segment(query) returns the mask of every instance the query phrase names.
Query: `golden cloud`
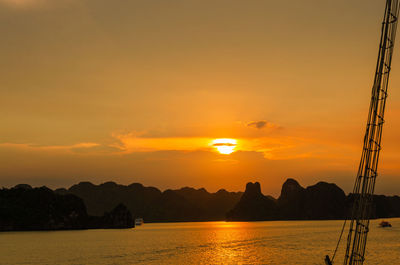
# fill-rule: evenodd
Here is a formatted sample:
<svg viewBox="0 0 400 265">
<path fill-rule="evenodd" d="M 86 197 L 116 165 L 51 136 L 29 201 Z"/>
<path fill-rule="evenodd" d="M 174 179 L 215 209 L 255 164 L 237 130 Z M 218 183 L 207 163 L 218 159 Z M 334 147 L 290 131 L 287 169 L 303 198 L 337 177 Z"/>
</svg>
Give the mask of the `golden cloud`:
<svg viewBox="0 0 400 265">
<path fill-rule="evenodd" d="M 82 142 L 84 143 L 80 143 L 69 145 L 47 145 L 27 144 L 7 143 L 0 143 L 0 147 L 11 148 L 23 149 L 28 150 L 40 150 L 44 151 L 49 150 L 64 150 L 71 151 L 77 149 L 93 148 L 94 147 L 100 146 L 100 144 L 96 143 L 86 142 Z"/>
<path fill-rule="evenodd" d="M 4 3 L 11 6 L 20 7 L 24 7 L 36 5 L 41 4 L 45 2 L 45 0 L 0 0 L 0 3 Z"/>
</svg>

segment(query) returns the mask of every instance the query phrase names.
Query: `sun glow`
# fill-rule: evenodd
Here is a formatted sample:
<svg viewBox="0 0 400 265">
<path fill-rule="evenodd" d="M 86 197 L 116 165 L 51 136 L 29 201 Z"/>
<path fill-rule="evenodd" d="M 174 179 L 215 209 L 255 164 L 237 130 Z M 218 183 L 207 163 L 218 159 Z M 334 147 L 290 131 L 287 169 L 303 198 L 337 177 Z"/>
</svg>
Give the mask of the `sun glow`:
<svg viewBox="0 0 400 265">
<path fill-rule="evenodd" d="M 219 153 L 228 155 L 234 152 L 237 145 L 237 140 L 233 139 L 223 138 L 219 139 L 217 139 L 213 140 L 212 145 Z"/>
</svg>

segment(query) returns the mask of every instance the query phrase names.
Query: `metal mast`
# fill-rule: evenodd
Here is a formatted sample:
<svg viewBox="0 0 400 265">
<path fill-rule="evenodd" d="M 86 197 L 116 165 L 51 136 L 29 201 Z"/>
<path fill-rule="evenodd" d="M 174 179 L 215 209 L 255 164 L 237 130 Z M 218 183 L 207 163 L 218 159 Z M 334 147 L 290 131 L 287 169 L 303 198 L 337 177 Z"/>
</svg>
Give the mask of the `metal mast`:
<svg viewBox="0 0 400 265">
<path fill-rule="evenodd" d="M 346 251 L 343 265 L 362 265 L 365 259 L 365 253 L 373 196 L 377 172 L 379 155 L 381 148 L 382 129 L 384 122 L 384 116 L 387 94 L 389 75 L 391 68 L 392 55 L 395 39 L 399 9 L 399 0 L 387 0 L 385 10 L 381 34 L 377 64 L 372 90 L 372 94 L 367 123 L 361 159 L 353 191 L 354 197 L 353 208 L 347 240 Z M 327 258 L 327 265 L 331 262 Z"/>
<path fill-rule="evenodd" d="M 361 159 L 353 191 L 355 198 L 347 241 L 346 252 L 343 265 L 362 265 L 365 259 L 365 251 L 369 226 L 369 220 L 371 212 L 371 207 L 377 174 L 378 162 L 381 145 L 382 129 L 384 122 L 384 115 L 387 95 L 389 75 L 390 74 L 392 57 L 397 25 L 399 10 L 399 0 L 387 0 L 383 22 L 377 63 L 368 118 Z"/>
</svg>

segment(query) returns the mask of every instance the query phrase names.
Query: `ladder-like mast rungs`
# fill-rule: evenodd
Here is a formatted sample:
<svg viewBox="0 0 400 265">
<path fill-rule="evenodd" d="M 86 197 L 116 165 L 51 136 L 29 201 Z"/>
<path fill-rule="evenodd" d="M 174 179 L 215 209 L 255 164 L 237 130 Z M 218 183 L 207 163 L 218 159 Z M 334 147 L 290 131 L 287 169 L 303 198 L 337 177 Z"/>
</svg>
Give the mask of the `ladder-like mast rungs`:
<svg viewBox="0 0 400 265">
<path fill-rule="evenodd" d="M 346 250 L 344 254 L 344 265 L 363 265 L 365 258 L 364 258 L 369 226 L 369 220 L 371 213 L 375 181 L 378 174 L 378 161 L 381 148 L 382 127 L 384 123 L 384 111 L 388 94 L 387 92 L 394 45 L 399 14 L 399 0 L 387 0 L 382 24 L 377 63 L 373 86 L 366 130 L 364 140 L 364 144 L 358 171 L 353 191 L 354 196 L 353 208 L 347 241 Z M 346 221 L 342 228 L 344 229 Z M 336 253 L 336 249 L 333 256 L 334 257 Z M 340 235 L 338 245 L 341 238 Z"/>
</svg>

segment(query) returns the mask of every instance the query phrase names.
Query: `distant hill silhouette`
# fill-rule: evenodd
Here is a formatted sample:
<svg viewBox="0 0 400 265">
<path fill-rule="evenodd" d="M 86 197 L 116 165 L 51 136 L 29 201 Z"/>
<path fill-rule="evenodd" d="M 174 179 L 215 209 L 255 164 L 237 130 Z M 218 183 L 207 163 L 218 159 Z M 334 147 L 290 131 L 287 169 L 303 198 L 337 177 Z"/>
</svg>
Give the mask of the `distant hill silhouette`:
<svg viewBox="0 0 400 265">
<path fill-rule="evenodd" d="M 225 220 L 225 215 L 240 199 L 242 192 L 228 192 L 222 189 L 215 193 L 209 193 L 204 188 L 196 189 L 187 187 L 176 190 L 167 190 L 163 192 L 153 187 L 145 187 L 141 184 L 137 183 L 131 184 L 127 186 L 117 184 L 113 182 L 107 182 L 99 185 L 95 185 L 89 182 L 82 182 L 67 189 L 57 189 L 56 192 L 60 194 L 72 194 L 82 198 L 86 205 L 89 214 L 97 216 L 102 215 L 120 203 L 123 203 L 132 212 L 135 217 L 142 217 L 147 222 L 199 221 Z"/>
<path fill-rule="evenodd" d="M 276 200 L 271 199 L 262 194 L 259 183 L 247 183 L 246 190 L 238 204 L 232 210 L 227 213 L 227 220 L 234 221 L 274 220 L 319 220 L 342 219 L 349 215 L 354 197 L 352 194 L 346 196 L 343 190 L 334 184 L 323 182 L 304 188 L 294 179 L 289 179 L 283 184 L 280 197 Z M 374 195 L 373 208 L 370 218 L 377 218 L 400 217 L 400 197 L 396 196 L 392 196 Z"/>
<path fill-rule="evenodd" d="M 11 189 L 0 189 L 0 230 L 39 230 L 132 227 L 134 218 L 142 217 L 147 222 L 215 221 L 220 220 L 241 221 L 284 220 L 311 220 L 342 219 L 349 215 L 352 202 L 356 197 L 351 194 L 347 195 L 335 184 L 323 182 L 304 188 L 295 179 L 287 179 L 282 186 L 281 193 L 278 199 L 262 194 L 260 183 L 247 183 L 245 192 L 229 192 L 223 189 L 215 193 L 209 193 L 204 188 L 198 189 L 187 187 L 175 190 L 167 190 L 163 192 L 154 187 L 146 187 L 138 183 L 127 185 L 122 185 L 111 182 L 96 185 L 89 182 L 81 182 L 67 189 L 63 188 L 53 191 L 45 187 L 39 188 L 33 188 L 26 184 L 20 184 Z M 377 218 L 400 217 L 400 196 L 391 196 L 375 195 L 371 214 L 371 218 Z"/>
<path fill-rule="evenodd" d="M 55 230 L 78 229 L 101 228 L 125 228 L 134 227 L 132 216 L 125 206 L 120 204 L 111 211 L 104 214 L 104 216 L 88 216 L 85 205 L 82 199 L 72 194 L 60 195 L 45 187 L 37 188 L 33 188 L 26 184 L 22 184 L 10 189 L 0 189 L 0 231 L 35 230 Z"/>
<path fill-rule="evenodd" d="M 346 196 L 343 190 L 334 184 L 323 182 L 318 182 L 317 184 L 304 188 L 300 186 L 296 180 L 292 179 L 288 179 L 282 186 L 281 194 L 278 200 L 279 218 L 286 219 L 343 219 L 347 212 Z"/>
<path fill-rule="evenodd" d="M 277 213 L 277 207 L 276 200 L 270 197 L 264 196 L 261 192 L 261 188 L 259 182 L 251 183 L 252 182 L 246 184 L 246 189 L 240 200 L 232 210 L 227 213 L 227 219 L 231 220 L 242 221 L 252 221 L 269 220 L 276 219 Z"/>
</svg>

